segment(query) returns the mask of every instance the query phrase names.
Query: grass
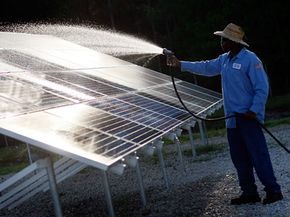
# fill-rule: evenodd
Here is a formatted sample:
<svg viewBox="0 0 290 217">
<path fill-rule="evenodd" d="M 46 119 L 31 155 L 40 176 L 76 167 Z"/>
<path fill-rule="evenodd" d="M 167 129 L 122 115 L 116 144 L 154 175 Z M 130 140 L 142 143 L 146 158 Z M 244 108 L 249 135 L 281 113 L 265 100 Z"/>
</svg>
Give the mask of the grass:
<svg viewBox="0 0 290 217">
<path fill-rule="evenodd" d="M 225 150 L 226 146 L 226 145 L 222 143 L 220 144 L 213 144 L 197 146 L 195 149 L 196 151 L 196 155 L 199 156 L 204 154 L 217 153 L 221 152 Z M 184 155 L 189 157 L 192 156 L 192 151 L 193 150 L 189 149 L 183 152 Z"/>
<path fill-rule="evenodd" d="M 26 145 L 21 144 L 19 145 L 4 147 L 3 146 L 0 150 L 0 166 L 1 164 L 0 171 L 0 175 L 3 175 L 18 171 L 22 169 L 28 165 L 28 159 L 27 154 Z"/>
<path fill-rule="evenodd" d="M 282 118 L 274 120 L 269 120 L 265 122 L 265 126 L 268 127 L 272 127 L 284 124 L 290 124 L 290 117 L 285 117 L 287 118 Z"/>
<path fill-rule="evenodd" d="M 28 166 L 28 163 L 20 162 L 22 163 L 18 163 L 14 164 L 16 163 L 10 165 L 2 166 L 1 164 L 0 175 L 4 175 L 12 173 L 14 173 L 23 169 L 27 166 Z"/>
<path fill-rule="evenodd" d="M 290 109 L 290 93 L 280 96 L 271 97 L 269 98 L 266 106 L 266 110 L 286 111 L 289 111 Z"/>
</svg>

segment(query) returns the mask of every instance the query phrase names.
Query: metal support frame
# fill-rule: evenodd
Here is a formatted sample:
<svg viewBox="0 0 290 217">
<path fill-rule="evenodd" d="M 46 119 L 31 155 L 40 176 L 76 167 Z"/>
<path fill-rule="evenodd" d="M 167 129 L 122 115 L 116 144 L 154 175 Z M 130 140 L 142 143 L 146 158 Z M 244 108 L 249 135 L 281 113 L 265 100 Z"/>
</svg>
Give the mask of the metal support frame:
<svg viewBox="0 0 290 217">
<path fill-rule="evenodd" d="M 192 127 L 194 126 L 195 122 L 191 123 L 188 123 L 181 127 L 184 129 L 188 131 L 189 138 L 192 151 L 192 157 L 194 158 L 196 157 L 196 153 L 194 140 L 193 138 Z"/>
<path fill-rule="evenodd" d="M 192 156 L 193 158 L 196 157 L 196 153 L 194 141 L 193 136 L 192 130 L 190 126 L 189 126 L 187 130 L 188 130 L 188 131 L 190 142 L 192 149 Z"/>
<path fill-rule="evenodd" d="M 140 193 L 142 204 L 144 206 L 146 206 L 147 203 L 146 198 L 144 187 L 142 175 L 139 162 L 139 158 L 137 156 L 136 159 L 137 157 L 136 166 L 135 170 L 136 168 L 137 177 L 139 185 Z"/>
<path fill-rule="evenodd" d="M 160 140 L 156 142 L 155 143 L 156 147 L 159 160 L 161 167 L 162 172 L 164 181 L 167 189 L 169 189 L 169 182 L 167 173 L 165 165 L 162 151 L 163 145 L 164 142 Z"/>
<path fill-rule="evenodd" d="M 135 155 L 127 156 L 125 159 L 126 164 L 128 164 L 128 165 L 136 170 L 138 182 L 140 193 L 142 204 L 144 206 L 146 206 L 147 203 L 146 198 L 144 187 L 142 175 L 139 162 L 139 157 L 138 157 L 135 152 Z"/>
<path fill-rule="evenodd" d="M 7 136 L 4 135 L 4 139 L 6 147 L 8 147 L 9 144 L 8 143 Z"/>
<path fill-rule="evenodd" d="M 115 217 L 115 216 L 112 200 L 111 192 L 109 184 L 108 179 L 107 171 L 102 170 L 103 176 L 103 181 L 105 193 L 105 195 L 108 211 L 110 217 Z"/>
<path fill-rule="evenodd" d="M 45 192 L 49 190 L 55 191 L 56 189 L 54 186 L 54 179 L 56 182 L 60 182 L 71 176 L 75 174 L 86 167 L 87 165 L 65 157 L 54 163 L 54 169 L 50 168 L 47 158 L 41 159 L 38 160 L 8 179 L 0 184 L 0 191 L 5 193 L 0 196 L 0 209 L 7 207 L 9 210 L 16 207 L 36 194 L 41 191 Z M 61 216 L 59 205 L 56 204 L 56 213 L 59 213 L 55 216 Z M 53 200 L 58 203 L 56 198 L 55 200 L 55 192 L 52 192 L 53 196 Z"/>
<path fill-rule="evenodd" d="M 203 121 L 199 120 L 198 121 L 197 120 L 200 132 L 201 140 L 203 145 L 207 145 L 208 143 L 206 136 L 206 132 L 204 131 L 206 131 Z"/>
<path fill-rule="evenodd" d="M 180 159 L 180 164 L 181 162 L 182 167 L 184 170 L 185 172 L 185 166 L 183 161 L 183 157 L 181 148 L 181 144 L 178 138 L 181 134 L 182 130 L 178 128 L 177 130 L 176 128 L 176 130 L 165 135 L 166 138 L 174 142 L 176 146 L 179 159 Z"/>
<path fill-rule="evenodd" d="M 48 177 L 49 183 L 50 188 L 52 196 L 54 207 L 56 217 L 62 217 L 62 211 L 61 206 L 57 189 L 55 174 L 54 172 L 53 165 L 52 161 L 50 157 L 48 157 L 47 160 L 47 165 L 46 169 Z"/>
<path fill-rule="evenodd" d="M 31 149 L 29 144 L 27 142 L 26 144 L 28 155 L 29 163 L 32 164 L 33 162 L 31 154 Z"/>
<path fill-rule="evenodd" d="M 175 142 L 177 149 L 178 154 L 182 168 L 183 168 L 184 172 L 186 172 L 185 164 L 184 164 L 182 151 L 181 148 L 181 144 L 176 134 L 175 137 Z"/>
</svg>

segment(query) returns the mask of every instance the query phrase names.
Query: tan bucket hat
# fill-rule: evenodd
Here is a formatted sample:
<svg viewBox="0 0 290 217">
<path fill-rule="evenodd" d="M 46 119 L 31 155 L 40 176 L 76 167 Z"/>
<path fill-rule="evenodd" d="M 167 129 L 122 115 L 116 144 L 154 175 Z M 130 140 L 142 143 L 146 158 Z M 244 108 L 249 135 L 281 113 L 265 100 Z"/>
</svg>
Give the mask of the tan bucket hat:
<svg viewBox="0 0 290 217">
<path fill-rule="evenodd" d="M 226 38 L 230 40 L 244 45 L 248 47 L 250 46 L 244 41 L 243 40 L 245 34 L 241 27 L 235 24 L 231 23 L 225 27 L 223 31 L 218 31 L 214 32 L 214 35 L 217 35 Z"/>
</svg>

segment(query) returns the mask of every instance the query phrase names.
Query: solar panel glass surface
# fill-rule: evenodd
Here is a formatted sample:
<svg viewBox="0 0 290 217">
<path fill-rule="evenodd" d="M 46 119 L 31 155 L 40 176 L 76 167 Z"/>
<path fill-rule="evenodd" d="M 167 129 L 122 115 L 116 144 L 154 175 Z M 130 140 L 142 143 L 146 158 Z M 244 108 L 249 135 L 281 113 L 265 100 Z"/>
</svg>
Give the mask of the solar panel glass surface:
<svg viewBox="0 0 290 217">
<path fill-rule="evenodd" d="M 145 146 L 188 121 L 191 117 L 183 109 L 177 99 L 173 90 L 170 78 L 163 74 L 120 60 L 54 37 L 14 33 L 0 33 L 0 103 L 1 107 L 0 124 L 1 133 L 53 152 L 64 155 L 104 170 L 121 159 Z M 177 86 L 183 98 L 190 109 L 197 114 L 201 113 L 213 105 L 221 101 L 220 94 L 192 84 L 177 80 Z"/>
</svg>

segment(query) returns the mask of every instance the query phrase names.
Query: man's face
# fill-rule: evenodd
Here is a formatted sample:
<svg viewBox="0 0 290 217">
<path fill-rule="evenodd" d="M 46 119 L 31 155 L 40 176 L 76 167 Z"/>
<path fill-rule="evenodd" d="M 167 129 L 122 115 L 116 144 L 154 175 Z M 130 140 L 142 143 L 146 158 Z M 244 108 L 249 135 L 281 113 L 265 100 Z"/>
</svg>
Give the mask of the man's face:
<svg viewBox="0 0 290 217">
<path fill-rule="evenodd" d="M 231 51 L 232 45 L 233 42 L 230 40 L 226 38 L 222 37 L 221 38 L 221 46 L 224 52 L 228 52 Z"/>
</svg>

